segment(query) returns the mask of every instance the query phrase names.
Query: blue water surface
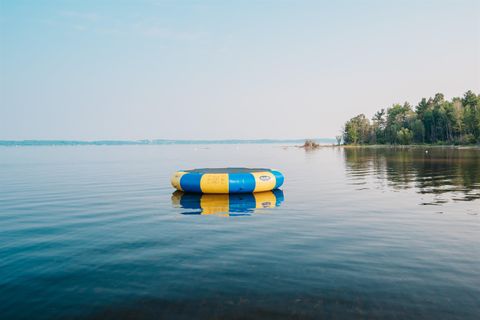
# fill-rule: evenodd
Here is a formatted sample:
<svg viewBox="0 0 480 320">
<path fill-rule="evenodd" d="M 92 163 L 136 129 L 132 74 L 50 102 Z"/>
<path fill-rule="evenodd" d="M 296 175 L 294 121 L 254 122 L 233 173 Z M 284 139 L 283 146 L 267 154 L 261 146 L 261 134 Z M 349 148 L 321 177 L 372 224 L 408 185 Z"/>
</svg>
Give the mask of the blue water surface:
<svg viewBox="0 0 480 320">
<path fill-rule="evenodd" d="M 478 319 L 480 314 L 480 155 L 479 149 L 423 148 L 392 149 L 326 148 L 309 151 L 289 145 L 275 144 L 251 144 L 191 145 L 175 145 L 0 147 L 0 319 L 386 319 Z M 279 169 L 286 177 L 280 198 L 232 199 L 228 207 L 243 208 L 230 215 L 222 198 L 197 201 L 198 208 L 184 206 L 170 185 L 170 176 L 177 169 L 225 166 L 268 167 Z"/>
</svg>

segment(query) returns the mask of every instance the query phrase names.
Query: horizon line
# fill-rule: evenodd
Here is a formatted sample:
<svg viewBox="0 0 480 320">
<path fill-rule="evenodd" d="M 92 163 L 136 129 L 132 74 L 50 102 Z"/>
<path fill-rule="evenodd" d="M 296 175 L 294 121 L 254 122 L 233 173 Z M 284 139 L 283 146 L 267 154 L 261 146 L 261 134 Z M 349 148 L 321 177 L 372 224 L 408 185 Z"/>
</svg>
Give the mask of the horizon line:
<svg viewBox="0 0 480 320">
<path fill-rule="evenodd" d="M 30 139 L 16 140 L 12 139 L 8 140 L 0 140 L 0 146 L 32 146 L 75 145 L 155 145 L 178 144 L 245 144 L 252 143 L 250 144 L 287 143 L 302 142 L 308 139 L 320 142 L 334 142 L 335 138 L 301 138 L 297 139 L 149 139 L 127 140 L 104 139 L 100 140 L 73 140 L 51 139 Z"/>
</svg>

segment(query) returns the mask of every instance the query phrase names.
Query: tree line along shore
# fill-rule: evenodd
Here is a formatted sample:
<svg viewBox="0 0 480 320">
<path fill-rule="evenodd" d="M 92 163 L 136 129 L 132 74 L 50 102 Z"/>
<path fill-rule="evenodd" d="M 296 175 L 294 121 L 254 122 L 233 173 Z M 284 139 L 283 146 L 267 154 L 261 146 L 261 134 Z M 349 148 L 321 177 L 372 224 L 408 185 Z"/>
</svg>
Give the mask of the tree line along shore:
<svg viewBox="0 0 480 320">
<path fill-rule="evenodd" d="M 402 145 L 421 144 L 444 145 L 467 145 L 480 144 L 480 96 L 468 90 L 462 97 L 456 97 L 446 101 L 443 94 L 439 93 L 428 99 L 424 98 L 413 108 L 407 101 L 403 105 L 395 104 L 389 108 L 378 111 L 370 121 L 364 114 L 357 115 L 346 122 L 342 130 L 342 135 L 336 137 L 339 145 L 343 139 L 344 145 Z"/>
</svg>

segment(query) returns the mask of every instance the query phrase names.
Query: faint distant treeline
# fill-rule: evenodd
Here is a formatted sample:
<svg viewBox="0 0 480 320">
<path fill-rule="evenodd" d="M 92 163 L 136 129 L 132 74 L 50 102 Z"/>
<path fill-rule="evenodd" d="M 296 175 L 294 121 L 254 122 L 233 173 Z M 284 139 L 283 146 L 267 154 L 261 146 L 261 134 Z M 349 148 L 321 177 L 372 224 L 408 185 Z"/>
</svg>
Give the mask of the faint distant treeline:
<svg viewBox="0 0 480 320">
<path fill-rule="evenodd" d="M 480 143 L 480 96 L 468 90 L 462 98 L 455 97 L 450 101 L 444 99 L 444 95 L 440 93 L 429 99 L 424 98 L 413 108 L 407 101 L 402 105 L 396 104 L 386 110 L 382 109 L 375 114 L 371 121 L 363 113 L 346 122 L 343 131 L 343 140 L 345 144 L 421 144 L 425 143 L 432 144 L 471 144 Z"/>
<path fill-rule="evenodd" d="M 185 145 L 214 144 L 264 144 L 287 143 L 298 143 L 303 142 L 303 139 L 258 139 L 244 140 L 240 139 L 218 140 L 176 140 L 158 139 L 150 140 L 144 139 L 146 140 L 98 140 L 92 141 L 70 140 L 0 140 L 0 146 L 87 146 L 91 145 L 102 146 L 112 146 L 135 145 L 170 145 L 174 144 Z M 320 138 L 314 140 L 325 143 L 333 143 L 334 139 Z"/>
</svg>

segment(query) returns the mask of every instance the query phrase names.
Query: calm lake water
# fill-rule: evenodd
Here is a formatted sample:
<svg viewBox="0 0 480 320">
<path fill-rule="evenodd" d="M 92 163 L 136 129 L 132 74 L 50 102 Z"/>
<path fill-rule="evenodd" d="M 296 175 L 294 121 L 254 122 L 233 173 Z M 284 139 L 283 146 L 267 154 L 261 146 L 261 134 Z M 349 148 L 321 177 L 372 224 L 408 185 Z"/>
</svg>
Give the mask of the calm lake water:
<svg viewBox="0 0 480 320">
<path fill-rule="evenodd" d="M 480 315 L 480 150 L 427 148 L 397 150 L 328 148 L 307 152 L 300 148 L 269 145 L 205 145 L 34 147 L 1 147 L 0 153 L 0 319 L 246 319 L 478 319 Z M 168 180 L 176 169 L 221 166 L 273 167 L 283 172 L 287 179 L 281 191 L 259 196 L 203 198 L 175 193 Z"/>
</svg>

